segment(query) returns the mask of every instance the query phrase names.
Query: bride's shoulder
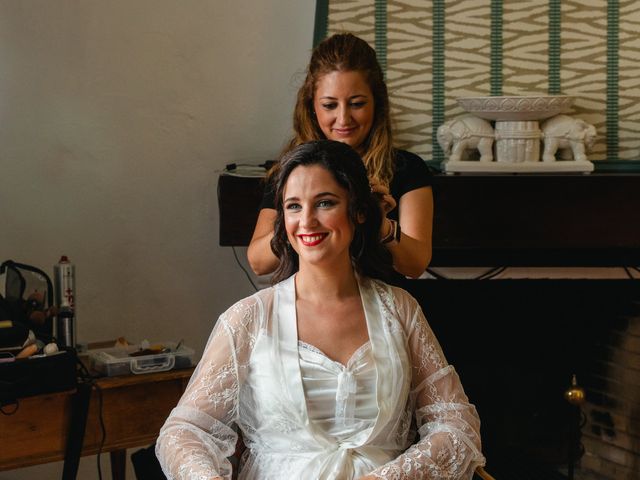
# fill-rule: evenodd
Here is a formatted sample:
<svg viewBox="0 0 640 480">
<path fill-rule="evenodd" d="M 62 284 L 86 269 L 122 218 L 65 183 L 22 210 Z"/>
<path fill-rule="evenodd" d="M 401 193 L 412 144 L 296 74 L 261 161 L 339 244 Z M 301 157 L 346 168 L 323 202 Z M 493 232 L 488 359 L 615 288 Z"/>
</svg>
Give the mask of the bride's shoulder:
<svg viewBox="0 0 640 480">
<path fill-rule="evenodd" d="M 372 288 L 380 295 L 392 299 L 395 303 L 410 306 L 414 308 L 418 306 L 417 300 L 406 290 L 398 286 L 390 284 L 378 279 L 367 279 L 367 284 Z"/>
<path fill-rule="evenodd" d="M 254 329 L 258 329 L 264 322 L 273 302 L 274 292 L 273 286 L 259 291 L 247 297 L 240 299 L 228 308 L 220 317 L 220 321 L 232 327 L 240 327 Z"/>
</svg>

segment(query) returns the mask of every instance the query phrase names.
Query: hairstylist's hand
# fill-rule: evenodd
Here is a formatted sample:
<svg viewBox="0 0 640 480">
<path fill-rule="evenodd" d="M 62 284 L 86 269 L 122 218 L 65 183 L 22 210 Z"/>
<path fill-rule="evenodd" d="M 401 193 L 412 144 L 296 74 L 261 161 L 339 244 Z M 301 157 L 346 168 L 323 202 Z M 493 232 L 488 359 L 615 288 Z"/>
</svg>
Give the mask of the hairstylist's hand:
<svg viewBox="0 0 640 480">
<path fill-rule="evenodd" d="M 377 180 L 370 178 L 371 193 L 374 193 L 379 200 L 381 209 L 383 216 L 385 216 L 396 207 L 396 201 L 391 195 L 388 187 Z"/>
</svg>

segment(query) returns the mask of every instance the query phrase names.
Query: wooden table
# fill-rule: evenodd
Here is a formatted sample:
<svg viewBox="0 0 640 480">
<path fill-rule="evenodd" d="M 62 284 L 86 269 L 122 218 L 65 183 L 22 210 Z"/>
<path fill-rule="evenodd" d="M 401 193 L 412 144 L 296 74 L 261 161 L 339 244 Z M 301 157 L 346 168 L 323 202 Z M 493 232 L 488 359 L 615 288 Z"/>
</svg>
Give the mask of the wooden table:
<svg viewBox="0 0 640 480">
<path fill-rule="evenodd" d="M 111 452 L 112 479 L 125 479 L 126 448 L 146 446 L 154 442 L 160 429 L 171 410 L 177 403 L 194 369 L 192 368 L 155 373 L 101 378 L 95 382 L 102 393 L 102 415 L 107 437 L 101 452 Z M 11 416 L 0 415 L 0 471 L 63 460 L 64 456 L 71 413 L 71 403 L 74 391 L 41 395 L 20 399 L 18 411 Z M 95 387 L 92 391 L 83 446 L 82 455 L 93 455 L 99 453 L 102 437 L 98 393 Z"/>
</svg>

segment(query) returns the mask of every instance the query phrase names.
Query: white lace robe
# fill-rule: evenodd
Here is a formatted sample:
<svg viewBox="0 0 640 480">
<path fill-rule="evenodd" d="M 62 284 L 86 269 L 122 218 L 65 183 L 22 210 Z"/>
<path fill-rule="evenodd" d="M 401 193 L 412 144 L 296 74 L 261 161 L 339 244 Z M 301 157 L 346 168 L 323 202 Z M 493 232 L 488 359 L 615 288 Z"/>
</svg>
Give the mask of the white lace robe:
<svg viewBox="0 0 640 480">
<path fill-rule="evenodd" d="M 294 276 L 275 286 L 261 291 L 236 303 L 220 317 L 184 394 L 162 428 L 157 442 L 156 453 L 168 479 L 208 480 L 216 476 L 231 479 L 232 467 L 227 458 L 234 453 L 237 437 L 233 427 L 239 427 L 247 447 L 238 478 L 247 480 L 294 479 L 352 480 L 367 474 L 386 479 L 471 479 L 475 466 L 484 465 L 479 434 L 480 422 L 474 406 L 469 403 L 454 368 L 448 364 L 417 302 L 406 291 L 374 280 L 358 278 L 370 341 L 370 357 L 375 368 L 375 377 L 363 387 L 375 390 L 367 395 L 375 403 L 371 422 L 355 422 L 357 428 L 337 438 L 310 418 L 297 335 Z M 336 381 L 335 414 L 344 416 L 344 402 L 356 390 L 353 377 Z M 413 444 L 416 425 L 420 439 Z"/>
</svg>

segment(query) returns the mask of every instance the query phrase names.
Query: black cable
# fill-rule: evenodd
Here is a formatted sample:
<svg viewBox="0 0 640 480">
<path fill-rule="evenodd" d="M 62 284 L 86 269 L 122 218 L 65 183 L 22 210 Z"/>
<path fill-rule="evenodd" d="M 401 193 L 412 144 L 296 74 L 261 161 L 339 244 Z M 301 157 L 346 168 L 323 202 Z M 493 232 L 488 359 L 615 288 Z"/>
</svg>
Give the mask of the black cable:
<svg viewBox="0 0 640 480">
<path fill-rule="evenodd" d="M 76 357 L 77 375 L 81 380 L 92 383 L 97 377 L 91 374 L 84 363 L 80 359 L 75 352 Z"/>
<path fill-rule="evenodd" d="M 439 280 L 449 280 L 449 278 L 436 272 L 432 269 L 430 268 L 426 268 L 426 272 L 428 273 L 436 279 Z"/>
<path fill-rule="evenodd" d="M 469 279 L 472 280 L 485 280 L 493 278 L 498 275 L 504 272 L 508 268 L 504 266 L 499 267 L 491 267 L 490 269 L 476 277 Z M 427 268 L 426 271 L 436 279 L 439 280 L 450 280 L 451 278 L 436 272 L 431 268 Z"/>
<path fill-rule="evenodd" d="M 99 385 L 94 381 L 92 386 L 93 386 L 97 392 L 98 402 L 98 413 L 100 426 L 102 435 L 99 448 L 97 454 L 97 464 L 98 476 L 99 480 L 102 480 L 101 463 L 101 455 L 106 439 L 106 429 L 104 424 L 103 413 L 103 398 L 102 391 Z"/>
<path fill-rule="evenodd" d="M 251 284 L 256 291 L 260 290 L 258 288 L 253 281 L 249 273 L 243 265 L 238 257 L 236 250 L 234 246 L 232 246 L 233 253 L 237 263 L 245 274 Z"/>
<path fill-rule="evenodd" d="M 501 267 L 491 267 L 486 271 L 472 279 L 475 280 L 479 280 L 488 279 L 496 275 L 499 271 Z"/>
<path fill-rule="evenodd" d="M 491 279 L 504 272 L 507 268 L 508 267 L 502 266 L 500 267 L 494 267 L 490 269 L 486 272 L 482 274 L 475 278 L 475 280 L 486 280 Z"/>
<path fill-rule="evenodd" d="M 623 268 L 625 271 L 625 272 L 629 278 L 629 279 L 633 279 L 635 278 L 632 273 L 629 267 L 625 266 L 623 266 Z"/>
</svg>

